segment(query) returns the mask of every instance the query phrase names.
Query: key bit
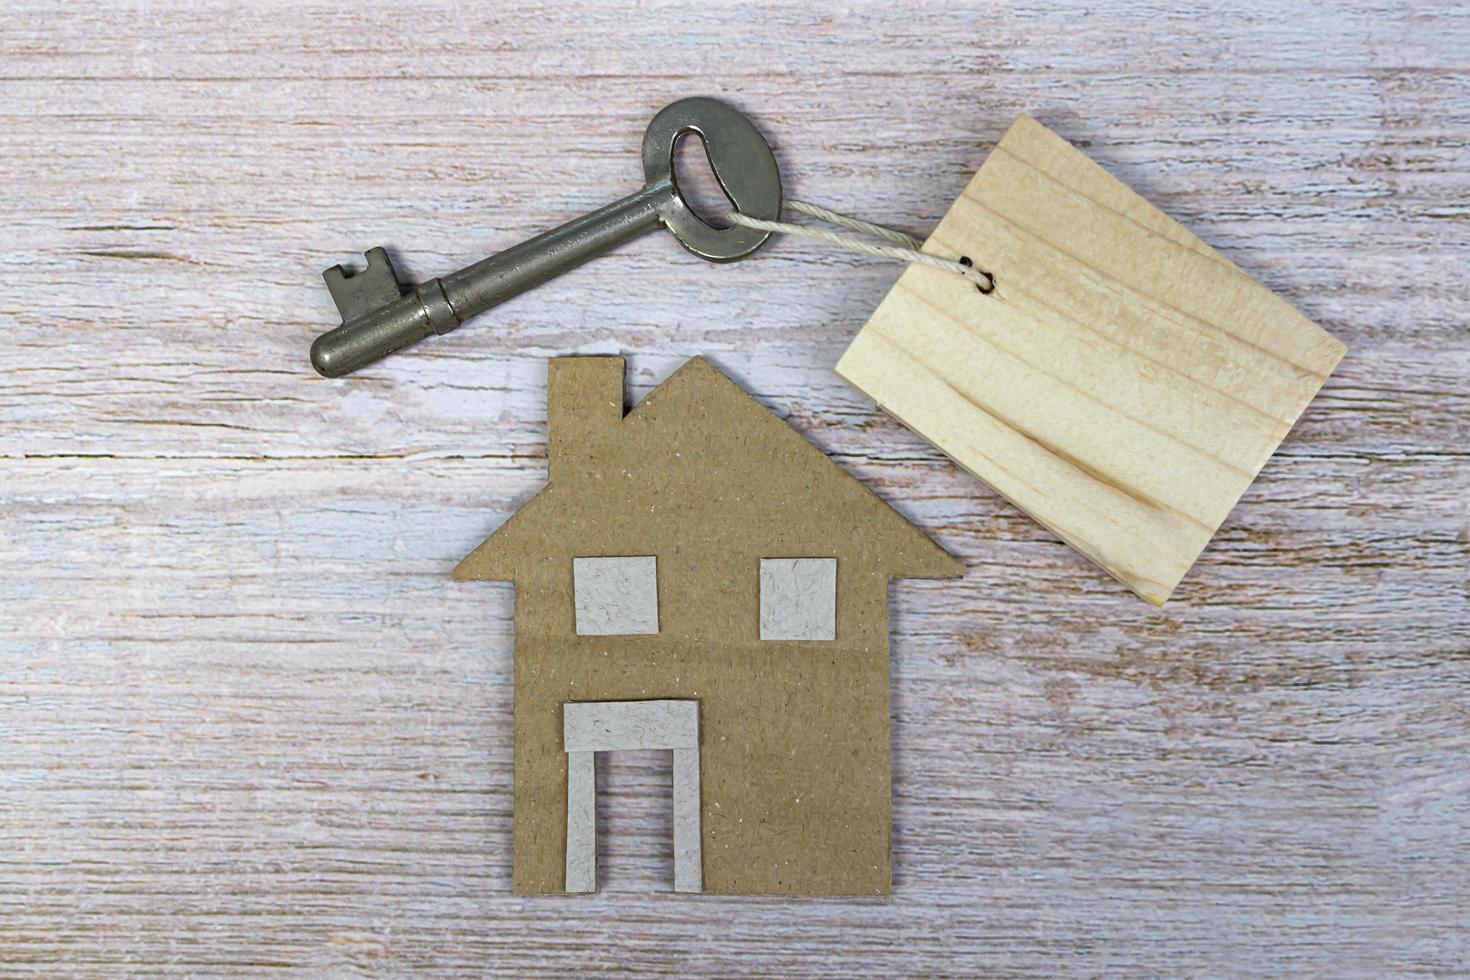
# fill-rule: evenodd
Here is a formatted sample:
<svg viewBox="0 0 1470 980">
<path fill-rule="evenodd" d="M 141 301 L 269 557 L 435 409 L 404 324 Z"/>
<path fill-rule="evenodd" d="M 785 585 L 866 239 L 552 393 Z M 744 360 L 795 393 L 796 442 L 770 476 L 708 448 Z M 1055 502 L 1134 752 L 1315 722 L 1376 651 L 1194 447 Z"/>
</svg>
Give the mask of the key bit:
<svg viewBox="0 0 1470 980">
<path fill-rule="evenodd" d="M 376 247 L 365 253 L 366 267 L 361 272 L 349 273 L 339 264 L 324 271 L 322 275 L 344 322 L 351 321 L 380 307 L 388 305 L 402 297 L 403 289 L 387 251 L 382 247 Z"/>
<path fill-rule="evenodd" d="M 769 146 L 754 125 L 734 108 L 708 97 L 678 100 L 658 113 L 645 132 L 642 151 L 646 185 L 638 192 L 440 279 L 404 291 L 383 248 L 369 250 L 366 270 L 350 276 L 337 265 L 323 274 L 344 321 L 342 325 L 318 337 L 311 348 L 312 363 L 323 377 L 340 377 L 428 336 L 453 331 L 461 322 L 657 227 L 668 228 L 686 249 L 712 262 L 729 262 L 752 254 L 768 240 L 771 233 L 737 225 L 716 228 L 690 209 L 674 180 L 673 157 L 676 143 L 688 134 L 700 136 L 717 179 L 737 212 L 770 221 L 780 216 L 782 194 L 779 172 Z"/>
</svg>

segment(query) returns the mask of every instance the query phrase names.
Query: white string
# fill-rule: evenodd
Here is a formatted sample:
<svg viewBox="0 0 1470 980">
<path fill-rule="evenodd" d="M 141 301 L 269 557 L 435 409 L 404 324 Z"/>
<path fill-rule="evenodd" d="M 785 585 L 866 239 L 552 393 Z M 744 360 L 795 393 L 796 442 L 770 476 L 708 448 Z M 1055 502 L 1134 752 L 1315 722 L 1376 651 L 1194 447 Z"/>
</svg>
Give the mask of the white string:
<svg viewBox="0 0 1470 980">
<path fill-rule="evenodd" d="M 982 292 L 989 293 L 996 283 L 991 275 L 967 263 L 940 257 L 922 251 L 923 241 L 906 233 L 840 214 L 818 206 L 799 201 L 786 200 L 785 207 L 821 221 L 898 243 L 894 245 L 871 244 L 843 234 L 793 223 L 760 219 L 732 211 L 725 216 L 731 223 L 758 230 L 795 235 L 826 242 L 866 254 L 908 262 L 954 273 L 977 285 Z"/>
<path fill-rule="evenodd" d="M 785 202 L 785 206 L 813 218 L 853 230 L 893 241 L 914 251 L 922 251 L 923 240 L 907 233 L 843 215 L 815 205 L 793 200 Z"/>
</svg>

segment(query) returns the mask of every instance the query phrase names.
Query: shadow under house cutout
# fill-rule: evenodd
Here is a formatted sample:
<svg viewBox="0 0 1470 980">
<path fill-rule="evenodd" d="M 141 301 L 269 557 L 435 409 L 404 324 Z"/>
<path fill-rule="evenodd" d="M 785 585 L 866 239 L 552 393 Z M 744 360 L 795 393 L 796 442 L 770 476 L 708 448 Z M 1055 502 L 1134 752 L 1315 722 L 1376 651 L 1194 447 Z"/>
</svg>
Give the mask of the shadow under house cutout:
<svg viewBox="0 0 1470 980">
<path fill-rule="evenodd" d="M 513 889 L 519 894 L 596 891 L 595 752 L 662 748 L 673 752 L 675 890 L 732 894 L 887 894 L 891 889 L 890 729 L 888 585 L 896 577 L 958 577 L 963 565 L 702 358 L 691 359 L 625 416 L 622 357 L 553 358 L 548 368 L 549 484 L 458 565 L 455 578 L 515 582 L 515 661 Z"/>
</svg>

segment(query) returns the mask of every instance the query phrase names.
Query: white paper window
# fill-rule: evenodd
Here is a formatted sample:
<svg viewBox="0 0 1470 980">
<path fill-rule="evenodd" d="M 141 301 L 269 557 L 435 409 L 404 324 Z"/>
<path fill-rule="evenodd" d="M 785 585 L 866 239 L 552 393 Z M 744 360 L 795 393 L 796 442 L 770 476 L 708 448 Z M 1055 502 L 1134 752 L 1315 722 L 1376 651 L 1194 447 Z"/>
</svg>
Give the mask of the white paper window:
<svg viewBox="0 0 1470 980">
<path fill-rule="evenodd" d="M 637 557 L 578 557 L 573 559 L 576 631 L 577 635 L 657 634 L 658 628 L 656 557 L 651 556 Z"/>
<path fill-rule="evenodd" d="M 760 636 L 762 640 L 835 640 L 836 558 L 781 558 L 760 560 Z"/>
</svg>

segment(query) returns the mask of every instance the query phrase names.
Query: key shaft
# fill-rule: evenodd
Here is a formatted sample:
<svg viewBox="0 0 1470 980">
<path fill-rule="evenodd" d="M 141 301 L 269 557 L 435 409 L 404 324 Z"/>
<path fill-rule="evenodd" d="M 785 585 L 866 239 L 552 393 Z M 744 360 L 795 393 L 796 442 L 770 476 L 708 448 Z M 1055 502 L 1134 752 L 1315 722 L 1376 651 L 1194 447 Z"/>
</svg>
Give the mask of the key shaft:
<svg viewBox="0 0 1470 980">
<path fill-rule="evenodd" d="M 572 220 L 449 275 L 426 282 L 395 301 L 351 319 L 319 337 L 312 346 L 311 359 L 316 370 L 325 377 L 340 377 L 433 334 L 446 334 L 471 318 L 660 226 L 660 206 L 672 196 L 672 184 L 666 179 L 649 183 L 638 192 L 588 214 Z"/>
<path fill-rule="evenodd" d="M 464 318 L 474 316 L 578 266 L 660 226 L 660 208 L 672 193 L 671 183 L 665 179 L 587 215 L 572 220 L 443 278 L 445 293 L 453 309 Z"/>
<path fill-rule="evenodd" d="M 688 98 L 666 107 L 651 122 L 643 139 L 644 186 L 635 193 L 446 276 L 404 290 L 384 248 L 368 251 L 366 270 L 350 276 L 338 265 L 323 273 L 344 321 L 340 326 L 319 336 L 311 347 L 311 362 L 323 377 L 340 377 L 433 334 L 449 333 L 466 320 L 655 228 L 667 227 L 687 250 L 712 262 L 729 262 L 756 252 L 770 234 L 739 225 L 715 227 L 694 213 L 680 193 L 673 169 L 674 149 L 681 138 L 695 133 L 703 142 L 714 173 L 732 204 L 743 213 L 770 220 L 779 216 L 781 205 L 780 177 L 771 150 L 753 124 L 731 106 L 709 98 Z"/>
</svg>

